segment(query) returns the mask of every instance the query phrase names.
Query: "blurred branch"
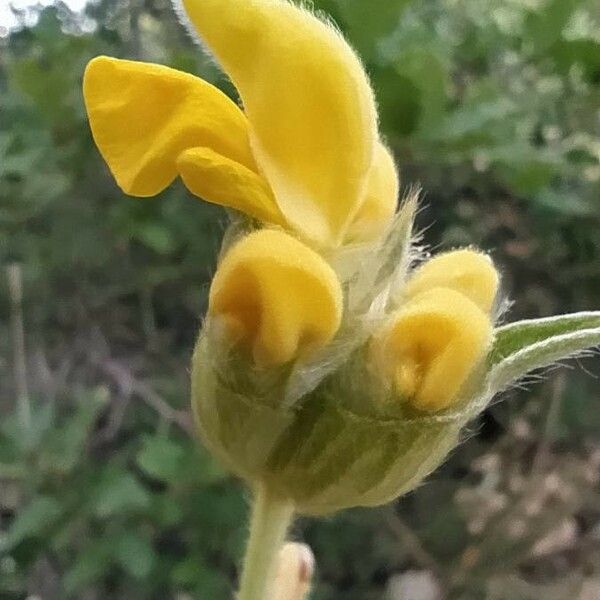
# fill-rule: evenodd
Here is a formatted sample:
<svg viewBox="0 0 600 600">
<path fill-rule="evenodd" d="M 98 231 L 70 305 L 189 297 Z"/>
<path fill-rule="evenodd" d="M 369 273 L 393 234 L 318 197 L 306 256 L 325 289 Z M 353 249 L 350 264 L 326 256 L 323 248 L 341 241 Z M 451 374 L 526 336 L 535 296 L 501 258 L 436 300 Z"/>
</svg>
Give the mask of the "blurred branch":
<svg viewBox="0 0 600 600">
<path fill-rule="evenodd" d="M 546 465 L 551 442 L 559 423 L 563 397 L 566 384 L 566 377 L 564 372 L 559 372 L 553 379 L 551 385 L 551 396 L 550 403 L 548 407 L 544 424 L 534 458 L 532 462 L 531 473 L 533 475 L 541 473 Z"/>
<path fill-rule="evenodd" d="M 382 509 L 385 522 L 390 530 L 419 566 L 431 570 L 439 580 L 444 580 L 442 569 L 435 558 L 425 549 L 419 537 L 404 521 L 395 511 L 393 506 Z"/>
<path fill-rule="evenodd" d="M 174 423 L 190 436 L 193 435 L 193 425 L 189 414 L 185 411 L 176 410 L 172 407 L 158 394 L 148 385 L 136 378 L 130 370 L 115 360 L 108 359 L 99 363 L 98 365 L 102 372 L 113 380 L 119 387 L 124 395 L 132 394 L 138 397 L 157 412 L 163 420 L 170 423 Z"/>
<path fill-rule="evenodd" d="M 141 57 L 141 49 L 140 26 L 141 6 L 139 0 L 130 0 L 129 5 L 129 23 L 130 33 L 129 54 L 130 58 L 139 60 Z"/>
<path fill-rule="evenodd" d="M 23 297 L 22 274 L 21 265 L 14 263 L 6 267 L 11 312 L 10 316 L 13 351 L 13 361 L 15 385 L 19 418 L 25 428 L 29 428 L 31 421 L 31 411 L 27 381 L 25 338 L 24 322 L 22 304 Z"/>
<path fill-rule="evenodd" d="M 152 350 L 156 350 L 159 346 L 156 322 L 152 301 L 152 290 L 150 286 L 146 285 L 142 285 L 139 292 L 140 314 L 141 314 L 143 330 L 149 346 Z"/>
<path fill-rule="evenodd" d="M 108 415 L 106 426 L 101 429 L 95 437 L 93 443 L 101 445 L 114 439 L 120 431 L 128 407 L 131 399 L 131 392 L 126 395 L 121 393 L 112 403 L 111 409 Z"/>
<path fill-rule="evenodd" d="M 69 375 L 74 367 L 74 358 L 69 352 L 61 351 L 59 362 L 56 368 L 51 369 L 45 348 L 40 345 L 35 348 L 30 352 L 31 358 L 29 362 L 30 379 L 37 383 L 41 392 L 46 398 L 48 402 L 54 402 L 60 391 L 66 388 Z"/>
</svg>

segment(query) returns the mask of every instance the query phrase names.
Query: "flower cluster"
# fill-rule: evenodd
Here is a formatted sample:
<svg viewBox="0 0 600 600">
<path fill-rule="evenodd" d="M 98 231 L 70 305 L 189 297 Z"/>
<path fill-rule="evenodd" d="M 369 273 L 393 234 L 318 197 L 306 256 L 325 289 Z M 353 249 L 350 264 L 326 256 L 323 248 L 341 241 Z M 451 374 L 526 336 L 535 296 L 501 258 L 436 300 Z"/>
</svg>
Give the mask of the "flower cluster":
<svg viewBox="0 0 600 600">
<path fill-rule="evenodd" d="M 392 155 L 379 132 L 374 94 L 359 59 L 334 27 L 305 9 L 285 0 L 183 0 L 185 16 L 237 88 L 243 110 L 210 83 L 164 66 L 103 57 L 91 60 L 84 77 L 84 96 L 94 139 L 122 190 L 139 198 L 158 194 L 179 176 L 192 194 L 234 210 L 210 293 L 209 310 L 193 359 L 192 396 L 197 425 L 206 443 L 232 470 L 253 484 L 260 483 L 307 513 L 329 512 L 346 506 L 379 504 L 417 485 L 457 443 L 462 426 L 484 408 L 494 394 L 523 373 L 597 342 L 600 321 L 595 313 L 497 328 L 499 275 L 488 255 L 474 249 L 459 249 L 423 261 L 411 243 L 416 199 L 411 195 L 398 206 L 399 177 Z"/>
</svg>

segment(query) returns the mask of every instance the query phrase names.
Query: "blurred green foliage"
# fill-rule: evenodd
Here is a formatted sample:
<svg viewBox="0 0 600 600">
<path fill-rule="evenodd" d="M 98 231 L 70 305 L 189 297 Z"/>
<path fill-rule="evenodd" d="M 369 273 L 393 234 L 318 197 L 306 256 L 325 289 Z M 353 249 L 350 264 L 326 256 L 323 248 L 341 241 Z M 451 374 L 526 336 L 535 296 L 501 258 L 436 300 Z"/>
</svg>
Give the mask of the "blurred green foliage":
<svg viewBox="0 0 600 600">
<path fill-rule="evenodd" d="M 87 60 L 100 53 L 159 62 L 198 74 L 233 94 L 233 89 L 178 24 L 167 0 L 98 0 L 79 16 L 60 3 L 44 10 L 0 40 L 0 265 L 18 264 L 23 274 L 28 399 L 33 413 L 29 426 L 17 417 L 12 338 L 7 322 L 17 303 L 4 279 L 0 288 L 0 357 L 0 596 L 2 600 L 29 598 L 225 599 L 232 596 L 243 539 L 246 504 L 242 487 L 223 473 L 191 436 L 187 409 L 187 365 L 222 232 L 223 212 L 191 197 L 179 184 L 148 201 L 122 197 L 91 141 L 79 88 Z M 473 243 L 490 250 L 505 273 L 505 288 L 516 301 L 513 317 L 598 308 L 600 289 L 600 5 L 594 0 L 324 0 L 314 3 L 332 17 L 361 54 L 372 79 L 380 107 L 382 131 L 395 152 L 405 187 L 421 183 L 426 191 L 420 222 L 432 244 L 443 248 Z M 295 532 L 313 546 L 320 565 L 314 600 L 369 600 L 393 595 L 394 575 L 413 567 L 433 575 L 453 599 L 565 598 L 577 593 L 600 568 L 600 549 L 590 533 L 599 523 L 596 471 L 600 446 L 597 381 L 578 373 L 544 384 L 528 402 L 518 396 L 487 411 L 480 428 L 431 482 L 390 509 L 349 511 L 325 522 L 302 521 Z M 577 526 L 576 556 L 534 550 L 564 520 Z M 552 474 L 573 495 L 538 497 Z M 522 523 L 528 535 L 510 534 L 513 523 Z M 543 509 L 529 510 L 534 499 Z"/>
</svg>

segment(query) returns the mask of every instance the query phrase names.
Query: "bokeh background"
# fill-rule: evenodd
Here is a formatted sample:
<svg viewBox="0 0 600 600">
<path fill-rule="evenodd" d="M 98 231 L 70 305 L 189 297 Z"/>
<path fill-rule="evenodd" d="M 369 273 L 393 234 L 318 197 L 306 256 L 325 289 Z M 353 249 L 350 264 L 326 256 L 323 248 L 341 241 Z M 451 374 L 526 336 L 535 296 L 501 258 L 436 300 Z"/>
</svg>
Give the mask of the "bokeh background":
<svg viewBox="0 0 600 600">
<path fill-rule="evenodd" d="M 16 13 L 1 0 L 0 47 L 0 600 L 33 600 L 224 600 L 232 597 L 245 533 L 247 498 L 243 487 L 220 469 L 193 437 L 188 412 L 188 364 L 225 222 L 224 212 L 192 197 L 177 183 L 156 199 L 127 199 L 116 187 L 92 143 L 82 103 L 81 82 L 85 62 L 99 53 L 159 62 L 203 76 L 233 96 L 235 90 L 181 29 L 167 0 L 99 0 L 76 12 L 61 2 L 41 8 L 20 0 Z M 314 4 L 331 15 L 363 57 L 377 94 L 383 131 L 396 156 L 405 186 L 421 184 L 426 192 L 418 223 L 435 249 L 474 244 L 490 250 L 504 274 L 505 290 L 515 302 L 510 318 L 600 308 L 600 4 L 593 0 L 322 0 Z M 313 546 L 319 565 L 313 600 L 555 600 L 600 598 L 600 361 L 589 357 L 568 363 L 569 367 L 527 380 L 527 393 L 518 388 L 502 397 L 472 426 L 450 460 L 415 492 L 382 509 L 350 510 L 325 520 L 300 520 L 293 534 Z"/>
</svg>

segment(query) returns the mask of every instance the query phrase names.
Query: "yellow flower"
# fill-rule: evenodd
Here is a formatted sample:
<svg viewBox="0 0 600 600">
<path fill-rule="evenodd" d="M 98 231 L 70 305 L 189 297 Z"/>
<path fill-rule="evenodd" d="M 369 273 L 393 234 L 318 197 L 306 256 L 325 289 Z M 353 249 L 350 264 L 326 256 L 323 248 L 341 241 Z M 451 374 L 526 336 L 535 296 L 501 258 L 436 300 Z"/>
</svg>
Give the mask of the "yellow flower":
<svg viewBox="0 0 600 600">
<path fill-rule="evenodd" d="M 472 250 L 458 250 L 437 256 L 420 267 L 408 281 L 403 294 L 403 303 L 387 325 L 375 337 L 372 343 L 372 352 L 375 366 L 399 395 L 421 410 L 436 411 L 449 407 L 459 399 L 461 389 L 473 371 L 488 353 L 493 337 L 493 323 L 490 314 L 498 289 L 499 276 L 488 256 Z"/>
<path fill-rule="evenodd" d="M 315 250 L 331 255 L 342 244 L 382 241 L 393 220 L 400 185 L 394 159 L 379 137 L 374 96 L 360 61 L 336 29 L 305 9 L 285 0 L 182 0 L 192 25 L 237 88 L 243 110 L 212 85 L 194 76 L 159 65 L 102 57 L 91 60 L 85 72 L 83 90 L 93 136 L 115 179 L 126 193 L 141 197 L 157 195 L 179 176 L 194 196 L 244 212 L 266 228 L 237 242 L 223 258 L 211 287 L 209 317 L 223 321 L 230 338 L 249 350 L 255 363 L 264 367 L 294 360 L 330 343 L 342 322 L 343 293 L 337 274 Z M 497 285 L 497 275 L 486 256 L 469 250 L 439 256 L 416 271 L 399 300 L 401 306 L 380 353 L 393 353 L 395 386 L 417 406 L 430 410 L 447 406 L 488 344 L 490 320 L 481 313 L 490 311 Z M 454 381 L 440 394 L 435 381 Z"/>
<path fill-rule="evenodd" d="M 213 86 L 197 77 L 158 65 L 100 57 L 89 62 L 84 79 L 84 95 L 94 138 L 122 190 L 134 196 L 155 196 L 179 175 L 191 192 L 211 202 L 234 208 L 263 222 L 283 226 L 318 248 L 333 248 L 345 242 L 370 240 L 381 234 L 389 224 L 395 211 L 398 187 L 397 174 L 391 156 L 379 139 L 375 104 L 371 87 L 359 60 L 338 32 L 308 11 L 283 0 L 184 0 L 183 4 L 193 25 L 237 88 L 244 111 Z"/>
<path fill-rule="evenodd" d="M 492 308 L 497 295 L 499 283 L 499 276 L 489 256 L 481 252 L 470 249 L 462 249 L 438 255 L 425 263 L 413 274 L 403 292 L 404 298 L 412 298 L 422 292 L 434 287 L 440 286 L 452 289 L 465 295 L 483 311 L 489 313 Z"/>
<path fill-rule="evenodd" d="M 220 317 L 224 322 L 230 338 L 240 342 L 251 350 L 256 364 L 265 367 L 285 363 L 298 356 L 319 348 L 331 341 L 339 326 L 342 314 L 342 293 L 339 281 L 333 270 L 319 255 L 289 235 L 279 231 L 261 230 L 247 236 L 233 246 L 222 261 L 211 286 L 209 304 L 209 314 Z"/>
<path fill-rule="evenodd" d="M 394 160 L 390 152 L 383 144 L 379 143 L 376 148 L 374 162 L 371 168 L 365 199 L 351 223 L 346 234 L 346 240 L 355 242 L 370 241 L 380 236 L 390 224 L 397 207 L 397 200 L 399 193 L 399 180 Z"/>
<path fill-rule="evenodd" d="M 229 469 L 253 485 L 257 499 L 239 599 L 255 599 L 267 596 L 269 564 L 294 512 L 319 515 L 347 507 L 379 505 L 415 488 L 458 443 L 461 428 L 487 404 L 495 392 L 528 371 L 600 341 L 600 315 L 588 313 L 521 323 L 493 330 L 499 275 L 487 255 L 467 248 L 437 256 L 408 275 L 416 198 L 406 201 L 395 218 L 399 181 L 394 159 L 379 137 L 373 92 L 358 58 L 334 27 L 287 0 L 181 0 L 190 22 L 238 90 L 243 110 L 212 85 L 196 77 L 162 66 L 104 57 L 93 59 L 86 68 L 83 89 L 93 137 L 120 187 L 128 194 L 141 197 L 157 195 L 179 176 L 194 195 L 247 214 L 252 220 L 234 220 L 209 295 L 209 311 L 192 356 L 191 389 L 194 420 L 204 442 Z"/>
</svg>

